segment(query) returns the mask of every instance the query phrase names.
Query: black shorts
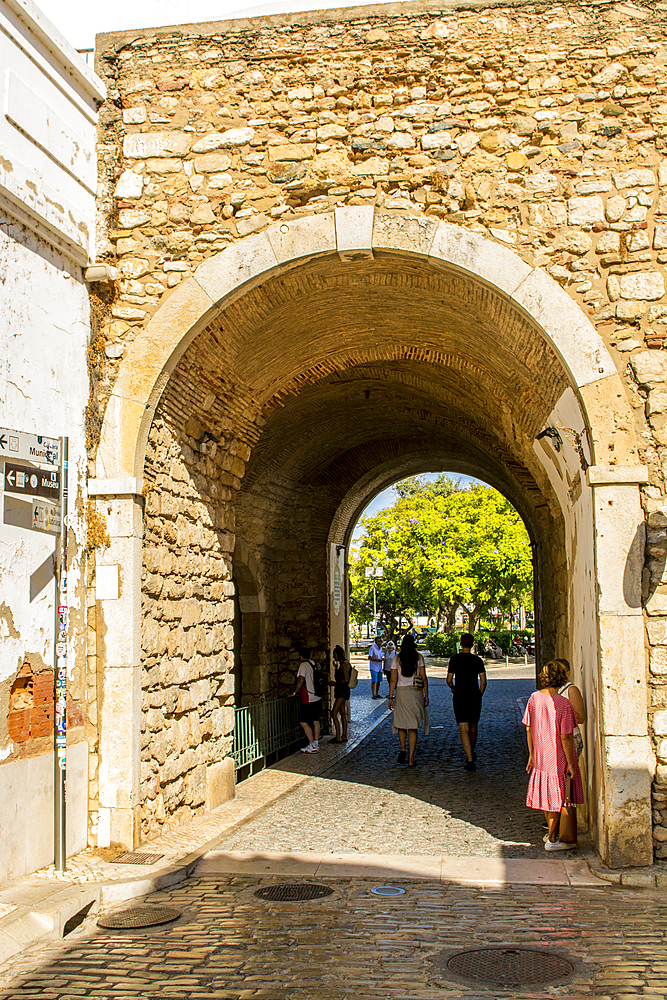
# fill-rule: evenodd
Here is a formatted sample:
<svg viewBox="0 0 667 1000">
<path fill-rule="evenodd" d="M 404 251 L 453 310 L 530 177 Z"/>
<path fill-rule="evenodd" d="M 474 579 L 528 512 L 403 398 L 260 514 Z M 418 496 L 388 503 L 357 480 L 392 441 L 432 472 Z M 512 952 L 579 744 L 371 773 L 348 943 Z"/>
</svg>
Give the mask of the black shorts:
<svg viewBox="0 0 667 1000">
<path fill-rule="evenodd" d="M 320 719 L 322 715 L 322 701 L 321 699 L 317 701 L 306 703 L 301 702 L 299 706 L 299 722 L 310 724 Z"/>
<path fill-rule="evenodd" d="M 476 696 L 461 696 L 457 698 L 455 693 L 453 700 L 453 708 L 457 724 L 466 723 L 478 724 L 480 718 L 482 698 L 481 695 Z"/>
</svg>

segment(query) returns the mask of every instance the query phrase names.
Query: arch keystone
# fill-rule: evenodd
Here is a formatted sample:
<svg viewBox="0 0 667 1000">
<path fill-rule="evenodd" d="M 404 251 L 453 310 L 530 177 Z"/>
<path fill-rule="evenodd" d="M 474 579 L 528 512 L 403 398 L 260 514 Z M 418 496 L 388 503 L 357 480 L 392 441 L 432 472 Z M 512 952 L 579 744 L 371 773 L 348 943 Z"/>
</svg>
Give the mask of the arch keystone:
<svg viewBox="0 0 667 1000">
<path fill-rule="evenodd" d="M 373 245 L 374 249 L 403 250 L 422 257 L 428 257 L 436 233 L 440 224 L 437 220 L 431 217 L 398 215 L 376 212 L 374 217 L 373 238 Z"/>
<path fill-rule="evenodd" d="M 374 206 L 357 206 L 335 209 L 336 246 L 341 260 L 352 261 L 366 259 L 373 259 L 373 236 Z"/>
<path fill-rule="evenodd" d="M 324 213 L 320 215 L 282 222 L 269 228 L 265 233 L 280 266 L 295 267 L 316 256 L 335 252 L 337 248 L 334 216 L 330 213 Z"/>
</svg>

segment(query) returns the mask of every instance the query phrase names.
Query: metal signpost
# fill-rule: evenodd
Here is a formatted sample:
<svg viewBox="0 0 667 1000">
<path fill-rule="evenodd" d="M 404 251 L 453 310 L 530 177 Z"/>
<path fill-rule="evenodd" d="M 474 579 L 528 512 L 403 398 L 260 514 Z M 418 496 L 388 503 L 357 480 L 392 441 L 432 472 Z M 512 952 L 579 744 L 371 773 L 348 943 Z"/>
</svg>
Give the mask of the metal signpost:
<svg viewBox="0 0 667 1000">
<path fill-rule="evenodd" d="M 29 529 L 57 535 L 55 558 L 55 641 L 54 645 L 55 763 L 54 841 L 56 871 L 66 871 L 66 765 L 67 705 L 67 643 L 68 621 L 67 586 L 68 438 L 55 439 L 0 427 L 0 460 L 5 459 L 3 480 L 4 492 L 30 498 L 32 502 L 32 516 Z M 17 464 L 16 459 L 53 467 L 48 470 Z"/>
<path fill-rule="evenodd" d="M 374 614 L 373 618 L 374 634 L 377 635 L 377 620 L 376 597 L 376 582 L 375 578 L 383 578 L 383 567 L 374 565 L 365 567 L 365 576 L 373 579 L 373 600 Z"/>
</svg>

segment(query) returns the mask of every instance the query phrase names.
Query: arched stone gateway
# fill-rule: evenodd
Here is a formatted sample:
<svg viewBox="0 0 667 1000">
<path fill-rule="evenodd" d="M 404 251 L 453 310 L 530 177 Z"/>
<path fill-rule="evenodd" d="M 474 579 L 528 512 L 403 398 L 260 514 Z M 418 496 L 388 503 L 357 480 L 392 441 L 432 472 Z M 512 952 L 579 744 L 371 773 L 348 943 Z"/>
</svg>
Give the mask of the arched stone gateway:
<svg viewBox="0 0 667 1000">
<path fill-rule="evenodd" d="M 591 711 L 586 738 L 590 822 L 602 855 L 614 865 L 652 862 L 650 788 L 655 762 L 647 730 L 647 692 L 641 588 L 643 520 L 638 487 L 648 476 L 638 461 L 633 423 L 624 388 L 606 347 L 578 307 L 552 279 L 500 245 L 432 218 L 391 215 L 361 205 L 274 225 L 207 260 L 169 298 L 131 344 L 107 407 L 93 486 L 110 527 L 111 543 L 103 561 L 123 566 L 120 600 L 97 602 L 105 653 L 100 752 L 100 843 L 132 844 L 182 806 L 215 806 L 221 763 L 229 750 L 233 699 L 233 574 L 252 622 L 257 693 L 278 694 L 292 682 L 295 644 L 306 642 L 323 652 L 344 636 L 345 610 L 330 609 L 330 568 L 365 503 L 388 484 L 407 474 L 440 467 L 479 475 L 507 494 L 527 524 L 535 548 L 541 655 L 566 654 L 577 665 Z M 537 436 L 547 427 L 558 431 L 558 439 Z"/>
</svg>

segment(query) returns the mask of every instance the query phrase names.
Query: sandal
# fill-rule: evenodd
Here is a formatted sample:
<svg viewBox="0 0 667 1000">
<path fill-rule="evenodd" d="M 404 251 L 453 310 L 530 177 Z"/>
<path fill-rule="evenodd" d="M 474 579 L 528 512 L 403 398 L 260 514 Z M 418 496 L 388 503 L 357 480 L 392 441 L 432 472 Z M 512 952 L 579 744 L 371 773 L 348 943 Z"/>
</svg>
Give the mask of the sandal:
<svg viewBox="0 0 667 1000">
<path fill-rule="evenodd" d="M 408 762 L 408 767 L 416 767 L 417 765 L 417 761 L 415 760 L 411 761 L 413 762 Z"/>
</svg>

